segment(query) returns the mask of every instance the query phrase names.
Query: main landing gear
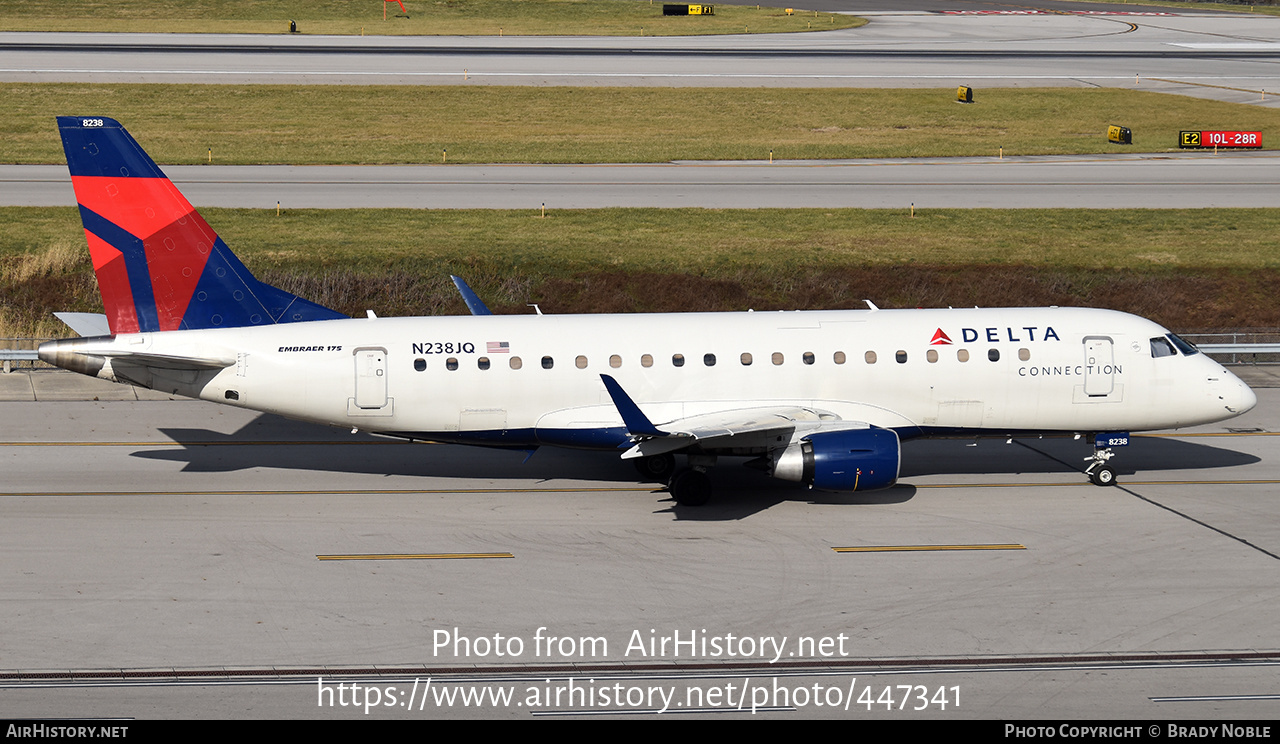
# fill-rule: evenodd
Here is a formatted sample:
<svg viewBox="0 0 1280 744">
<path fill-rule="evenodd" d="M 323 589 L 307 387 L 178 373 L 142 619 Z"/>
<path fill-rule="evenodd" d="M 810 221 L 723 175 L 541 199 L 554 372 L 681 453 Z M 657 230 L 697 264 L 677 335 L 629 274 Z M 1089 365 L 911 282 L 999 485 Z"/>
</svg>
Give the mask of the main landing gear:
<svg viewBox="0 0 1280 744">
<path fill-rule="evenodd" d="M 636 458 L 633 462 L 642 479 L 648 482 L 665 483 L 669 482 L 675 470 L 675 456 L 669 453 Z"/>
<path fill-rule="evenodd" d="M 676 503 L 682 506 L 702 506 L 710 500 L 712 493 L 712 482 L 706 470 L 715 464 L 715 456 L 689 455 L 689 466 L 676 471 L 674 455 L 668 453 L 635 459 L 635 467 L 645 481 L 663 483 L 667 483 L 669 492 Z"/>
<path fill-rule="evenodd" d="M 669 491 L 676 502 L 682 506 L 701 506 L 708 502 L 712 493 L 712 486 L 710 477 L 704 470 L 696 468 L 685 468 L 675 473 L 669 485 Z"/>
<path fill-rule="evenodd" d="M 1101 486 L 1112 486 L 1116 484 L 1116 469 L 1107 463 L 1115 454 L 1110 447 L 1097 448 L 1092 456 L 1084 459 L 1092 463 L 1084 470 L 1094 485 Z"/>
</svg>

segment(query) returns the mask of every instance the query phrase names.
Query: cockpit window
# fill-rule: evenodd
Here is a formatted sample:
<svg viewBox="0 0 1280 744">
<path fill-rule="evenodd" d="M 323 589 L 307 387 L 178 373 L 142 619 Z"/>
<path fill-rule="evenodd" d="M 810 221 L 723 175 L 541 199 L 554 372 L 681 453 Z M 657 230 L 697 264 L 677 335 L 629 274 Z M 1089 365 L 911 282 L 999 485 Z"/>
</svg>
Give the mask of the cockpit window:
<svg viewBox="0 0 1280 744">
<path fill-rule="evenodd" d="M 1173 345 L 1164 337 L 1157 337 L 1150 339 L 1150 344 L 1151 354 L 1153 358 L 1157 358 L 1176 355 Z"/>
<path fill-rule="evenodd" d="M 1199 350 L 1189 342 L 1174 334 L 1167 334 L 1167 337 L 1184 356 L 1191 356 L 1199 353 Z"/>
</svg>

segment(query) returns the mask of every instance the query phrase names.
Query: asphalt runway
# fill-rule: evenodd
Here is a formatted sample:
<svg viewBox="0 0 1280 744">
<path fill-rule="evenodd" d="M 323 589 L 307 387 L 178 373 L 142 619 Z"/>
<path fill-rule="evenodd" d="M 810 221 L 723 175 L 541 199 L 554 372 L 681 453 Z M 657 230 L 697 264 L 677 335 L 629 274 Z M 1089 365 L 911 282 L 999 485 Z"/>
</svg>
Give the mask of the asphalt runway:
<svg viewBox="0 0 1280 744">
<path fill-rule="evenodd" d="M 386 441 L 189 400 L 0 403 L 0 555 L 4 563 L 0 673 L 7 717 L 366 717 L 360 708 L 318 704 L 317 678 L 395 688 L 396 703 L 373 710 L 373 718 L 633 713 L 647 708 L 636 699 L 476 705 L 465 711 L 438 701 L 407 706 L 413 680 L 488 689 L 581 685 L 670 688 L 683 705 L 715 716 L 730 707 L 734 688 L 804 688 L 844 702 L 902 684 L 927 690 L 927 704 L 913 697 L 908 708 L 775 705 L 772 716 L 1040 718 L 1274 718 L 1280 711 L 1274 618 L 1280 609 L 1279 389 L 1265 389 L 1256 410 L 1225 424 L 1139 439 L 1119 456 L 1120 487 L 1095 488 L 1078 472 L 1089 446 L 1069 439 L 910 442 L 899 487 L 869 494 L 823 494 L 775 482 L 730 461 L 717 468 L 718 499 L 706 508 L 677 508 L 662 490 L 638 482 L 630 466 L 604 454 L 544 450 L 533 454 Z M 647 644 L 676 633 L 723 644 L 656 653 Z M 716 703 L 684 695 L 720 693 Z"/>
<path fill-rule="evenodd" d="M 165 166 L 165 170 L 191 202 L 199 207 L 274 208 L 278 201 L 284 208 L 415 208 L 572 209 L 609 207 L 812 208 L 1015 208 L 1148 208 L 1273 207 L 1280 203 L 1280 156 L 1273 152 L 1208 154 L 1204 153 L 1060 157 L 979 158 L 627 165 L 298 166 Z M 74 206 L 76 201 L 65 166 L 0 166 L 0 204 L 15 206 Z"/>
<path fill-rule="evenodd" d="M 363 37 L 0 33 L 0 80 L 22 82 L 166 82 L 325 84 L 425 84 L 894 87 L 1091 86 L 1131 87 L 1264 105 L 1263 90 L 1280 90 L 1280 17 L 1235 14 L 1179 15 L 950 15 L 910 12 L 877 14 L 864 28 L 820 33 L 699 37 Z M 1159 10 L 1128 10 L 1132 13 L 1155 13 Z"/>
</svg>

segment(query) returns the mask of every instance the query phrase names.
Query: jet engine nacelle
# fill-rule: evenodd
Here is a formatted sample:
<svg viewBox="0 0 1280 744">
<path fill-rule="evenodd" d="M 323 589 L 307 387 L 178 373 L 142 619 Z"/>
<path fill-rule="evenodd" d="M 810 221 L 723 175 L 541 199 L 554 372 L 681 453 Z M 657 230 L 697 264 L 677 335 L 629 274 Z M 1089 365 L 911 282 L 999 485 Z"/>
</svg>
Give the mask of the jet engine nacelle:
<svg viewBox="0 0 1280 744">
<path fill-rule="evenodd" d="M 891 429 L 870 428 L 864 429 L 816 433 L 790 445 L 773 459 L 772 475 L 781 479 L 804 483 L 821 490 L 842 491 L 858 491 L 885 488 L 893 485 L 898 477 L 900 462 L 900 446 L 897 434 Z"/>
</svg>

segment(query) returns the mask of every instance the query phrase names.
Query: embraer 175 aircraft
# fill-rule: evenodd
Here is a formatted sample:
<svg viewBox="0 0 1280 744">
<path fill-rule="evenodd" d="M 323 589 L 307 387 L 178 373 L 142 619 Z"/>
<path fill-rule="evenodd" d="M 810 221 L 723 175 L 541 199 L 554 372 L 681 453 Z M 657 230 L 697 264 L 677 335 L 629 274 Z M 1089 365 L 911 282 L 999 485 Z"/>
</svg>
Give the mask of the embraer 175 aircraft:
<svg viewBox="0 0 1280 744">
<path fill-rule="evenodd" d="M 607 315 L 494 315 L 459 281 L 473 316 L 353 319 L 257 281 L 117 121 L 97 117 L 59 117 L 58 123 L 111 333 L 41 344 L 40 359 L 87 375 L 299 419 L 396 437 L 525 449 L 548 445 L 612 451 L 635 461 L 643 475 L 667 480 L 678 504 L 701 504 L 711 496 L 708 468 L 721 456 L 740 456 L 769 475 L 824 490 L 855 491 L 889 487 L 898 479 L 901 439 L 926 436 L 1011 436 L 1053 433 L 1095 434 L 1095 452 L 1086 471 L 1097 485 L 1113 484 L 1112 447 L 1128 443 L 1128 432 L 1182 427 L 1228 419 L 1255 406 L 1254 392 L 1224 368 L 1154 322 L 1115 311 L 1076 308 L 942 309 L 867 310 Z M 687 467 L 675 471 L 676 454 L 687 457 Z"/>
</svg>

